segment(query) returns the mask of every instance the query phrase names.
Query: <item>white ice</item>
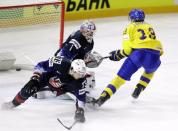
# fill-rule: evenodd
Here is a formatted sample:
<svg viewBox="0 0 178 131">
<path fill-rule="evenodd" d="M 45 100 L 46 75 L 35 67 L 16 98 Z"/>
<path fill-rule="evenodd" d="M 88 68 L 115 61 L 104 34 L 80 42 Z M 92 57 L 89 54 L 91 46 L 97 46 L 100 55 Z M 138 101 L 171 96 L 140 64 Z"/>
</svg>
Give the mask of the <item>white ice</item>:
<svg viewBox="0 0 178 131">
<path fill-rule="evenodd" d="M 115 93 L 111 99 L 106 102 L 103 106 L 97 109 L 86 108 L 86 122 L 83 124 L 77 124 L 73 127 L 73 131 L 143 131 L 178 131 L 177 121 L 178 123 L 178 87 L 176 82 L 178 77 L 178 37 L 177 33 L 178 29 L 178 14 L 156 14 L 154 15 L 146 15 L 146 21 L 151 24 L 152 24 L 156 32 L 158 40 L 161 40 L 164 46 L 165 54 L 161 57 L 162 64 L 156 73 L 153 79 L 148 87 L 136 101 L 131 98 L 131 94 L 143 70 L 141 69 L 133 75 L 131 80 L 124 85 Z M 31 98 L 22 105 L 12 110 L 0 110 L 0 131 L 65 131 L 66 129 L 60 125 L 56 119 L 59 117 L 68 125 L 72 124 L 75 108 L 75 102 L 60 100 L 57 98 L 53 98 L 41 100 Z M 52 55 L 57 50 L 58 36 L 57 30 L 55 25 L 51 25 L 47 26 L 33 27 L 13 29 L 0 29 L 0 49 L 4 51 L 9 50 L 15 54 L 17 58 L 17 63 L 35 64 L 39 61 L 45 60 Z M 100 52 L 103 56 L 107 55 L 110 51 L 121 48 L 122 32 L 125 26 L 129 23 L 127 17 L 112 17 L 114 18 L 94 19 L 97 26 L 97 31 L 95 37 L 95 45 L 94 50 Z M 29 79 L 32 74 L 32 71 L 23 71 L 17 72 L 11 69 L 10 71 L 0 72 L 0 104 L 7 101 L 10 101 Z M 119 62 L 113 62 L 105 59 L 97 69 L 88 69 L 96 72 L 96 96 L 100 94 L 105 87 L 115 75 L 123 63 L 123 60 Z M 80 24 L 83 21 L 74 21 L 70 22 L 65 22 L 65 27 L 64 40 L 74 30 L 78 29 Z"/>
</svg>

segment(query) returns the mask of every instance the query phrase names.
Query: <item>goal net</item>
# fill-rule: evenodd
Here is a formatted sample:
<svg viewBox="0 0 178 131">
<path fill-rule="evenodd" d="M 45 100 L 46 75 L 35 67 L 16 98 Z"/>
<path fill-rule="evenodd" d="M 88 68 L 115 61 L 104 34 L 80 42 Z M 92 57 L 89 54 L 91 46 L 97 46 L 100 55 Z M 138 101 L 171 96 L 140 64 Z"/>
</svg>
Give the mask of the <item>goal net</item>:
<svg viewBox="0 0 178 131">
<path fill-rule="evenodd" d="M 46 60 L 56 52 L 61 45 L 63 40 L 64 26 L 64 2 L 60 1 L 55 2 L 47 2 L 31 4 L 16 5 L 4 6 L 0 6 L 0 42 L 1 42 L 0 46 L 0 54 L 4 54 L 8 56 L 4 56 L 1 55 L 0 60 L 0 67 L 2 62 L 6 60 L 2 59 L 5 58 L 10 55 L 7 53 L 1 53 L 2 52 L 9 52 L 15 56 L 15 63 L 16 64 L 33 65 L 42 60 Z M 11 54 L 9 59 L 14 59 L 14 58 Z"/>
</svg>

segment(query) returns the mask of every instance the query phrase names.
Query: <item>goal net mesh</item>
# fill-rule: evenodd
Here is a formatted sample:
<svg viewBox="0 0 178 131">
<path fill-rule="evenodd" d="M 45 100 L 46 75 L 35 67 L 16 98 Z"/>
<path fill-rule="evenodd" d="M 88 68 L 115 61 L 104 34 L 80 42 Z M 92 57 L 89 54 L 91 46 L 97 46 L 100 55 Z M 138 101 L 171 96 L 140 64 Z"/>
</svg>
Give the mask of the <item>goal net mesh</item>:
<svg viewBox="0 0 178 131">
<path fill-rule="evenodd" d="M 0 42 L 1 40 L 0 48 L 0 52 L 9 51 L 15 55 L 17 64 L 35 64 L 40 61 L 45 60 L 49 57 L 53 55 L 61 45 L 63 40 L 64 24 L 64 2 L 45 2 L 41 3 L 19 5 L 1 6 L 0 9 Z"/>
</svg>

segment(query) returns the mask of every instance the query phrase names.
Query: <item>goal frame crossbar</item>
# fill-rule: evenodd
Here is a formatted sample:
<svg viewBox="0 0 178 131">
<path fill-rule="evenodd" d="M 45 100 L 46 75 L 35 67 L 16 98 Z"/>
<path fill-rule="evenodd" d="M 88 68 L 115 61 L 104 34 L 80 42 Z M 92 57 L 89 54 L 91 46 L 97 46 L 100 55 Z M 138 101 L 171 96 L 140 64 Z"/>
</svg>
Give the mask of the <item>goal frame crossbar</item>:
<svg viewBox="0 0 178 131">
<path fill-rule="evenodd" d="M 64 32 L 64 21 L 65 7 L 65 3 L 62 1 L 58 1 L 60 2 L 44 2 L 32 4 L 28 4 L 16 5 L 4 6 L 0 6 L 0 10 L 3 9 L 8 9 L 19 8 L 28 7 L 39 6 L 50 5 L 55 4 L 53 5 L 57 4 L 56 5 L 58 4 L 61 5 L 61 10 L 62 10 L 59 20 L 61 21 L 60 25 L 59 36 L 59 48 L 61 48 L 63 42 Z"/>
</svg>

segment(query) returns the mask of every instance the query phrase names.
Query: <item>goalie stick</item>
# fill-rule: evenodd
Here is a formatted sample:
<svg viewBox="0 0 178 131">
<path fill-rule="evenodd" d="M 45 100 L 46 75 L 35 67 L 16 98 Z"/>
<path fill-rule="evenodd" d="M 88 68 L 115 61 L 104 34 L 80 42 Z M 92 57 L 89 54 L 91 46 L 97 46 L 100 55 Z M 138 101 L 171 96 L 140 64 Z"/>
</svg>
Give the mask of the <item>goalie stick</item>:
<svg viewBox="0 0 178 131">
<path fill-rule="evenodd" d="M 67 126 L 63 124 L 61 120 L 58 118 L 57 117 L 58 122 L 64 127 L 69 130 L 73 128 L 72 127 L 79 121 L 74 120 L 74 122 L 70 125 L 72 126 Z"/>
</svg>

